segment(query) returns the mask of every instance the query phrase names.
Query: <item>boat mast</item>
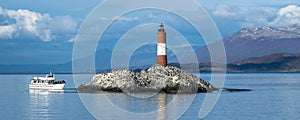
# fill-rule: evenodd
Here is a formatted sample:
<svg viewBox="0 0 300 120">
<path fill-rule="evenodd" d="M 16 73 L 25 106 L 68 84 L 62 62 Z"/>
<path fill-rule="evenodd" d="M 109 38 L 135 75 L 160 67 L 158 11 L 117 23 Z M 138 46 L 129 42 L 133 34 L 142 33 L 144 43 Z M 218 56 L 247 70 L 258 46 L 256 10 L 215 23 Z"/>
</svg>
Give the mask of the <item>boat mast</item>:
<svg viewBox="0 0 300 120">
<path fill-rule="evenodd" d="M 52 76 L 52 69 L 50 69 L 50 76 Z"/>
</svg>

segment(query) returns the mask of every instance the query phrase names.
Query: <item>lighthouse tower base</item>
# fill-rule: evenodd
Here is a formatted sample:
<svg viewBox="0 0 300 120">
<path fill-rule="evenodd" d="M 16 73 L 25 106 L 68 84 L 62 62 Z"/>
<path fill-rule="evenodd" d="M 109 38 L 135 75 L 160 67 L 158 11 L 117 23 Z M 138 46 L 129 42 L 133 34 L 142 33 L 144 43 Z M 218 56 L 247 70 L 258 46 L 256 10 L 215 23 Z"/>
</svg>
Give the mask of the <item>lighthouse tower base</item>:
<svg viewBox="0 0 300 120">
<path fill-rule="evenodd" d="M 167 66 L 167 56 L 165 55 L 158 55 L 157 58 L 157 65 L 159 65 L 165 67 Z"/>
</svg>

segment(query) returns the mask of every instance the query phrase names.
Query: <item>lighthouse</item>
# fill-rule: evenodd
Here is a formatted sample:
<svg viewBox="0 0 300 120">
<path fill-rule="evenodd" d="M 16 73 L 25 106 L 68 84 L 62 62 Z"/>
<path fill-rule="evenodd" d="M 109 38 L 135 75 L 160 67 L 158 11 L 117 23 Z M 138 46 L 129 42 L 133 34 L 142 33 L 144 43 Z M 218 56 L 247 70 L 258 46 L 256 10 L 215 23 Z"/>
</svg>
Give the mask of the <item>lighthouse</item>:
<svg viewBox="0 0 300 120">
<path fill-rule="evenodd" d="M 163 67 L 167 66 L 167 62 L 166 47 L 166 33 L 164 27 L 164 26 L 161 22 L 161 24 L 158 31 L 158 36 L 157 51 L 157 65 L 163 66 Z"/>
</svg>

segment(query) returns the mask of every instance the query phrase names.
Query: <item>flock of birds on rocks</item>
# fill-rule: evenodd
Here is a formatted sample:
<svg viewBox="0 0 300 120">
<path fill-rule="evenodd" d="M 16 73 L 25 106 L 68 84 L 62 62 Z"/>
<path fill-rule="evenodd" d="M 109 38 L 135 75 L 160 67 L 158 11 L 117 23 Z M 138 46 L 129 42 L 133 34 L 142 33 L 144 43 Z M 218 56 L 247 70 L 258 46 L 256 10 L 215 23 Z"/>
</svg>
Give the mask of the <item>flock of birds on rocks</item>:
<svg viewBox="0 0 300 120">
<path fill-rule="evenodd" d="M 209 83 L 196 76 L 178 68 L 173 66 L 167 66 L 165 67 L 157 65 L 151 67 L 146 70 L 142 70 L 141 72 L 136 72 L 129 70 L 124 69 L 122 70 L 117 70 L 110 72 L 98 74 L 94 76 L 90 83 L 86 84 L 81 84 L 78 88 L 79 91 L 83 91 L 87 92 L 98 91 L 122 92 L 133 92 L 131 93 L 140 92 L 155 92 L 178 93 L 186 93 L 209 92 L 219 90 L 213 86 Z"/>
</svg>

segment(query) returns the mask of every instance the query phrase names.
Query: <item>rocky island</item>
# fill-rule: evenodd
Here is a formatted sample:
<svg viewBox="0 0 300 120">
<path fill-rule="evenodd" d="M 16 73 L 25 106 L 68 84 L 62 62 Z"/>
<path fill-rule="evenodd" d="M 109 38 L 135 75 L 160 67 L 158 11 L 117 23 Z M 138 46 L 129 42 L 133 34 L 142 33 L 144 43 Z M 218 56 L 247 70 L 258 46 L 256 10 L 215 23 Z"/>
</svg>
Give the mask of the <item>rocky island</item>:
<svg viewBox="0 0 300 120">
<path fill-rule="evenodd" d="M 118 70 L 106 73 L 98 74 L 94 76 L 90 83 L 86 84 L 82 84 L 78 87 L 78 91 L 83 92 L 108 91 L 111 92 L 128 92 L 132 93 L 149 92 L 155 92 L 178 93 L 188 93 L 205 92 L 209 92 L 219 90 L 213 86 L 209 83 L 188 72 L 172 66 L 165 66 L 167 67 L 157 65 L 153 66 L 146 70 L 142 70 L 141 72 L 135 72 L 128 70 Z"/>
</svg>

